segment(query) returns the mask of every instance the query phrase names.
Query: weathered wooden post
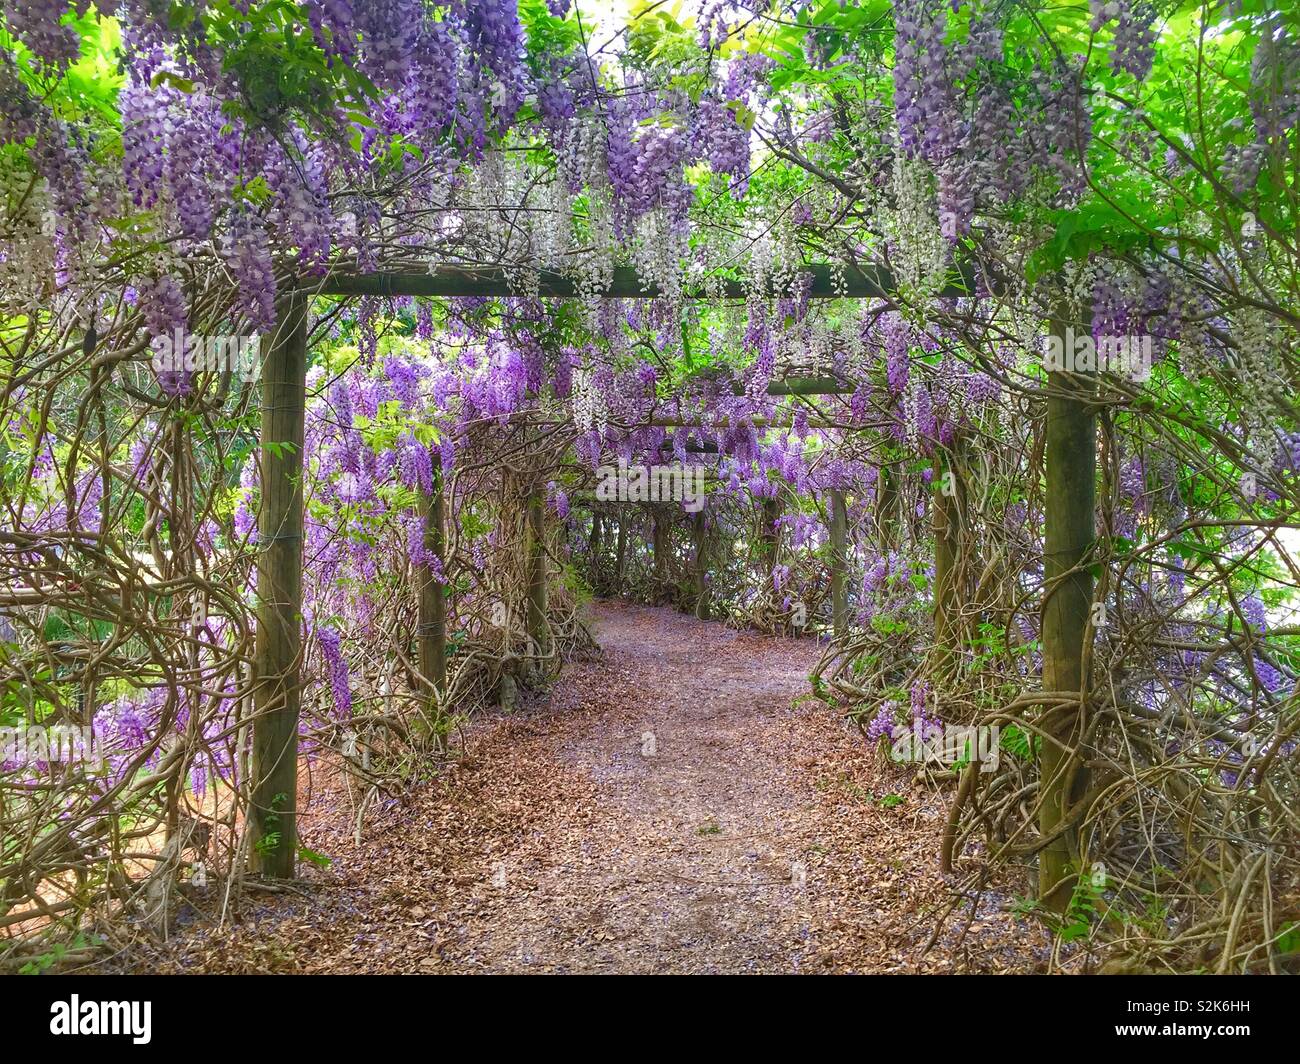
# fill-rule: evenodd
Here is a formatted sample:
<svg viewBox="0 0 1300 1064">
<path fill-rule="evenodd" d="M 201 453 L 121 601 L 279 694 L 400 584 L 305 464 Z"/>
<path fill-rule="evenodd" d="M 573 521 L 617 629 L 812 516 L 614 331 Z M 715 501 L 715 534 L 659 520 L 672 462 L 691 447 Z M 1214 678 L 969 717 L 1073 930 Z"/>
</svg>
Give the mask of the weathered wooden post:
<svg viewBox="0 0 1300 1064">
<path fill-rule="evenodd" d="M 879 549 L 886 553 L 898 545 L 897 527 L 898 523 L 899 492 L 894 472 L 888 465 L 881 465 L 878 470 L 877 479 L 876 518 L 880 539 Z"/>
<path fill-rule="evenodd" d="M 663 516 L 662 508 L 656 507 L 653 511 L 652 518 L 653 522 L 652 539 L 655 595 L 657 601 L 663 593 L 668 581 L 668 528 Z"/>
<path fill-rule="evenodd" d="M 937 678 L 947 677 L 956 662 L 959 603 L 959 590 L 956 583 L 960 542 L 960 514 L 961 508 L 956 470 L 951 462 L 946 464 L 936 457 L 933 468 L 937 483 L 932 496 L 932 518 L 935 541 L 933 618 L 934 622 L 934 665 Z"/>
<path fill-rule="evenodd" d="M 302 609 L 303 451 L 308 299 L 302 292 L 292 291 L 280 298 L 277 319 L 262 366 L 263 403 L 260 456 L 260 506 L 258 536 L 253 749 L 249 819 L 252 867 L 266 876 L 289 879 L 294 873 L 297 847 L 296 800 Z"/>
<path fill-rule="evenodd" d="M 774 618 L 781 613 L 781 598 L 773 581 L 772 571 L 777 564 L 779 549 L 779 535 L 775 526 L 780 514 L 780 502 L 774 498 L 765 498 L 761 501 L 758 517 L 758 561 L 760 585 L 763 589 L 762 600 L 771 602 Z"/>
<path fill-rule="evenodd" d="M 441 468 L 435 457 L 431 492 L 422 498 L 423 547 L 428 559 L 419 572 L 420 586 L 418 636 L 418 658 L 421 675 L 433 684 L 433 691 L 429 692 L 425 717 L 428 726 L 436 732 L 441 720 L 440 699 L 446 688 L 445 589 L 436 578 L 434 563 L 446 574 L 443 565 L 444 535 L 444 504 Z"/>
<path fill-rule="evenodd" d="M 694 581 L 695 603 L 695 616 L 702 620 L 708 620 L 710 616 L 707 581 L 707 535 L 704 510 L 700 509 L 694 516 L 693 527 L 695 550 Z"/>
<path fill-rule="evenodd" d="M 1052 369 L 1048 374 L 1045 452 L 1046 483 L 1045 512 L 1045 580 L 1042 625 L 1044 691 L 1082 693 L 1087 682 L 1082 665 L 1094 583 L 1086 561 L 1095 537 L 1095 497 L 1096 451 L 1095 417 L 1090 404 L 1096 383 L 1090 373 L 1072 374 Z M 1086 726 L 1086 710 L 1082 703 L 1075 707 L 1051 708 L 1045 712 L 1040 760 L 1039 832 L 1049 841 L 1039 855 L 1039 892 L 1042 905 L 1063 913 L 1072 895 L 1077 871 L 1070 868 L 1070 830 L 1064 826 L 1067 809 L 1084 784 L 1081 752 L 1077 748 Z M 1060 315 L 1051 324 L 1052 335 L 1063 353 L 1073 350 L 1073 331 Z"/>
<path fill-rule="evenodd" d="M 833 634 L 836 640 L 842 640 L 847 636 L 848 628 L 847 600 L 845 587 L 847 520 L 844 492 L 837 489 L 831 492 L 830 542 L 831 550 L 831 586 Z"/>
<path fill-rule="evenodd" d="M 761 502 L 759 538 L 761 546 L 760 557 L 765 570 L 762 575 L 769 588 L 771 587 L 771 569 L 775 566 L 777 561 L 779 538 L 776 527 L 781 511 L 779 499 L 765 498 Z"/>
<path fill-rule="evenodd" d="M 535 483 L 530 487 L 527 499 L 528 549 L 527 594 L 527 611 L 528 633 L 536 645 L 538 655 L 544 657 L 549 653 L 549 633 L 547 621 L 547 591 L 544 495 Z"/>
<path fill-rule="evenodd" d="M 600 555 L 602 548 L 602 515 L 593 503 L 592 510 L 592 524 L 589 539 L 589 556 L 591 560 L 591 582 L 593 587 L 598 587 L 600 580 Z"/>
<path fill-rule="evenodd" d="M 627 531 L 627 516 L 625 508 L 620 508 L 618 515 L 617 555 L 616 578 L 616 586 L 615 590 L 617 595 L 623 595 L 626 565 Z"/>
</svg>

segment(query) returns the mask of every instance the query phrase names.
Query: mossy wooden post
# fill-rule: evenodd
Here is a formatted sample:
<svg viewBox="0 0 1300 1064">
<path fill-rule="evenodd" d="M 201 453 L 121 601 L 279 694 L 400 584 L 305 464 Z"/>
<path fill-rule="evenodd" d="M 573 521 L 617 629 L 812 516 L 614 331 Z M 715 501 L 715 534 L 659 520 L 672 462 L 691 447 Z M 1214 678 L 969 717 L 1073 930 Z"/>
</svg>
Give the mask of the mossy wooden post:
<svg viewBox="0 0 1300 1064">
<path fill-rule="evenodd" d="M 622 595 L 624 587 L 626 564 L 627 532 L 627 515 L 624 509 L 620 508 L 618 515 L 617 555 L 616 582 L 616 595 Z"/>
<path fill-rule="evenodd" d="M 279 302 L 278 316 L 262 366 L 263 403 L 260 458 L 261 503 L 258 528 L 257 595 L 252 780 L 249 816 L 253 870 L 274 878 L 292 878 L 297 848 L 296 799 L 302 608 L 303 453 L 307 323 L 307 297 L 299 292 L 289 292 Z"/>
<path fill-rule="evenodd" d="M 423 534 L 423 548 L 430 561 L 419 568 L 420 585 L 418 639 L 418 657 L 420 674 L 433 684 L 433 691 L 429 692 L 425 716 L 427 725 L 436 732 L 441 721 L 440 699 L 446 687 L 445 590 L 437 579 L 433 562 L 446 574 L 442 564 L 444 547 L 444 504 L 440 465 L 435 456 L 431 491 L 422 498 Z"/>
<path fill-rule="evenodd" d="M 936 678 L 941 679 L 949 675 L 957 659 L 958 613 L 960 609 L 959 592 L 956 582 L 960 543 L 960 505 L 957 475 L 952 463 L 936 458 L 933 469 L 936 481 L 932 499 L 932 516 L 935 541 L 933 618 L 934 624 L 934 663 Z"/>
<path fill-rule="evenodd" d="M 600 575 L 600 562 L 602 522 L 601 512 L 593 506 L 592 511 L 592 525 L 589 540 L 589 554 L 591 561 L 591 580 L 593 587 L 599 585 Z"/>
<path fill-rule="evenodd" d="M 832 489 L 830 522 L 832 625 L 835 640 L 843 640 L 848 634 L 848 618 L 845 577 L 847 559 L 846 548 L 847 518 L 844 492 Z"/>
<path fill-rule="evenodd" d="M 704 511 L 702 509 L 694 515 L 693 524 L 695 551 L 694 577 L 695 615 L 698 619 L 708 620 L 710 616 L 707 581 L 707 534 Z"/>
<path fill-rule="evenodd" d="M 781 512 L 779 499 L 764 499 L 761 504 L 759 537 L 760 545 L 760 561 L 763 567 L 762 578 L 766 586 L 771 589 L 771 571 L 777 564 L 779 537 L 776 527 Z"/>
<path fill-rule="evenodd" d="M 1042 623 L 1043 689 L 1056 692 L 1082 692 L 1085 686 L 1084 651 L 1094 580 L 1085 563 L 1095 536 L 1094 514 L 1096 463 L 1095 417 L 1090 404 L 1095 384 L 1090 374 L 1069 374 L 1055 371 L 1048 373 L 1045 450 L 1045 584 Z M 1083 782 L 1077 746 L 1084 729 L 1086 713 L 1082 705 L 1066 711 L 1054 710 L 1046 719 L 1040 757 L 1039 829 L 1042 837 L 1052 839 L 1039 854 L 1039 894 L 1042 905 L 1063 913 L 1074 891 L 1069 831 L 1061 831 L 1065 814 Z M 1059 317 L 1050 326 L 1063 351 L 1070 351 L 1072 343 L 1068 323 Z"/>
<path fill-rule="evenodd" d="M 878 468 L 877 481 L 877 522 L 882 550 L 887 551 L 896 547 L 898 540 L 896 535 L 898 506 L 898 490 L 893 472 L 889 466 L 883 465 Z"/>
<path fill-rule="evenodd" d="M 549 634 L 547 620 L 547 591 L 544 495 L 536 484 L 529 489 L 527 501 L 528 546 L 527 598 L 527 614 L 528 632 L 535 644 L 539 655 L 545 657 L 549 652 Z"/>
<path fill-rule="evenodd" d="M 661 596 L 668 582 L 668 528 L 661 508 L 655 508 L 652 517 L 653 524 L 652 537 L 654 580 L 654 592 L 656 600 Z"/>
</svg>

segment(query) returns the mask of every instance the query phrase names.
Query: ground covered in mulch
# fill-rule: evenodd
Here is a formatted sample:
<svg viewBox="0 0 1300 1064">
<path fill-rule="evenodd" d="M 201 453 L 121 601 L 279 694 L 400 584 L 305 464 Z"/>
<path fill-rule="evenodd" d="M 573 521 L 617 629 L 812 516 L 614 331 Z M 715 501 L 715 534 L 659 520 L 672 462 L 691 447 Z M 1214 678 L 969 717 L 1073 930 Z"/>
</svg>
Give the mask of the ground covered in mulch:
<svg viewBox="0 0 1300 1064">
<path fill-rule="evenodd" d="M 600 973 L 1023 971 L 1043 968 L 1049 947 L 1041 930 L 1012 916 L 1006 894 L 984 894 L 974 909 L 963 901 L 935 935 L 937 924 L 954 899 L 936 864 L 947 795 L 914 783 L 910 771 L 883 760 L 825 704 L 805 698 L 817 645 L 738 632 L 667 610 L 605 602 L 593 610 L 592 624 L 604 653 L 569 665 L 548 697 L 509 716 L 481 718 L 466 732 L 463 758 L 409 801 L 370 813 L 358 847 L 345 804 L 324 802 L 304 820 L 304 842 L 331 859 L 290 893 L 249 895 L 223 924 L 192 911 L 168 943 L 129 950 L 106 968 L 172 972 L 581 972 Z"/>
</svg>

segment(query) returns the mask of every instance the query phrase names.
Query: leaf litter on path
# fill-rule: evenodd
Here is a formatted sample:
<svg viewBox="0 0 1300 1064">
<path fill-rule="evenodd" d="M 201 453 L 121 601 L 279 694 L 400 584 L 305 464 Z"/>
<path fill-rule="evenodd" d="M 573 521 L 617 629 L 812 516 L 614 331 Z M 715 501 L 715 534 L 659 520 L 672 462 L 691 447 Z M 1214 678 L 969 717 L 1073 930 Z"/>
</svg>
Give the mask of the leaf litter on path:
<svg viewBox="0 0 1300 1064">
<path fill-rule="evenodd" d="M 307 844 L 332 858 L 329 868 L 307 870 L 303 894 L 245 897 L 226 926 L 198 920 L 165 945 L 130 950 L 109 967 L 171 972 L 496 972 L 649 973 L 1026 971 L 1042 968 L 1048 945 L 1038 928 L 1012 917 L 1002 896 L 985 895 L 973 915 L 965 902 L 929 950 L 924 950 L 952 896 L 936 865 L 947 796 L 916 784 L 905 770 L 880 760 L 830 706 L 804 699 L 817 644 L 741 632 L 664 609 L 605 602 L 592 608 L 602 655 L 569 664 L 546 698 L 512 715 L 480 717 L 468 731 L 462 758 L 409 801 L 371 814 L 358 847 L 351 815 L 337 788 L 319 787 L 302 820 Z"/>
</svg>

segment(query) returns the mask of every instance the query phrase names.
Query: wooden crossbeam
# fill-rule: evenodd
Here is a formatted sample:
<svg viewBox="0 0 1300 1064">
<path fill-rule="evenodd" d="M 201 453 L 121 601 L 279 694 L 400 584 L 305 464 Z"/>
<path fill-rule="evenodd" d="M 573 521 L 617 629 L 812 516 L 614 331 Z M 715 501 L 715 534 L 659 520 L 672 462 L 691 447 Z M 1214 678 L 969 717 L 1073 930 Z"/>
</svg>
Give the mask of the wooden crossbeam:
<svg viewBox="0 0 1300 1064">
<path fill-rule="evenodd" d="M 321 281 L 315 290 L 322 295 L 393 297 L 503 297 L 533 294 L 548 297 L 573 298 L 580 294 L 573 276 L 552 270 L 538 271 L 533 289 L 520 272 L 492 266 L 442 266 L 433 272 L 385 271 L 363 273 L 333 272 Z M 801 269 L 811 276 L 810 298 L 886 298 L 899 287 L 891 272 L 882 267 L 847 265 L 837 270 L 826 264 L 812 264 Z M 655 283 L 644 281 L 633 267 L 614 267 L 612 282 L 600 295 L 615 298 L 655 298 L 663 293 Z M 689 299 L 709 298 L 720 292 L 727 299 L 743 299 L 749 294 L 743 281 L 726 279 L 716 288 L 699 285 L 685 291 Z M 976 290 L 974 271 L 968 268 L 953 269 L 952 279 L 939 294 L 946 297 L 971 296 Z"/>
<path fill-rule="evenodd" d="M 805 396 L 835 394 L 852 394 L 855 390 L 855 386 L 837 380 L 831 377 L 797 377 L 769 383 L 765 394 L 777 396 Z M 733 386 L 734 395 L 744 394 L 744 386 L 737 384 Z"/>
</svg>

